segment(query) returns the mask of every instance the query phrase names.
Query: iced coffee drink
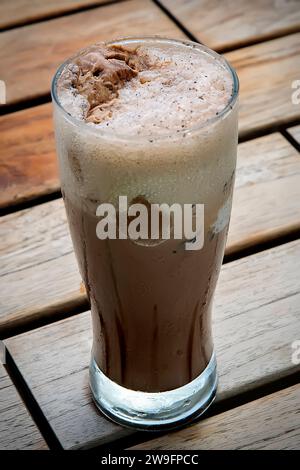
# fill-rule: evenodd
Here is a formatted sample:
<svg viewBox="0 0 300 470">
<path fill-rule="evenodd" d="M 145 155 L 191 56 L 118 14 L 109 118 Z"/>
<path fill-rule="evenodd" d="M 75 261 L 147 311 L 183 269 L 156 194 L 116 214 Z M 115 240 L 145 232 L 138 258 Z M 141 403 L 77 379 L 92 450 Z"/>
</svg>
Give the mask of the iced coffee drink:
<svg viewBox="0 0 300 470">
<path fill-rule="evenodd" d="M 201 414 L 213 400 L 216 389 L 216 363 L 212 338 L 211 321 L 213 297 L 222 261 L 230 217 L 237 148 L 237 105 L 238 83 L 235 73 L 223 58 L 206 48 L 194 43 L 155 38 L 125 39 L 105 44 L 98 44 L 81 51 L 61 66 L 53 80 L 53 95 L 57 150 L 59 158 L 62 192 L 77 260 L 91 306 L 93 329 L 93 344 L 90 378 L 92 393 L 97 406 L 109 417 L 123 424 L 152 429 L 174 426 Z M 162 237 L 161 226 L 154 240 L 149 230 L 146 237 L 135 237 L 118 232 L 120 197 L 125 197 L 129 204 L 140 204 L 146 208 L 150 226 L 153 205 L 181 206 L 202 204 L 204 208 L 203 243 L 200 249 L 187 249 L 187 236 L 174 237 L 174 217 L 170 219 L 170 238 Z M 99 237 L 99 208 L 102 204 L 115 206 L 116 237 Z M 127 213 L 127 223 L 134 218 Z"/>
</svg>

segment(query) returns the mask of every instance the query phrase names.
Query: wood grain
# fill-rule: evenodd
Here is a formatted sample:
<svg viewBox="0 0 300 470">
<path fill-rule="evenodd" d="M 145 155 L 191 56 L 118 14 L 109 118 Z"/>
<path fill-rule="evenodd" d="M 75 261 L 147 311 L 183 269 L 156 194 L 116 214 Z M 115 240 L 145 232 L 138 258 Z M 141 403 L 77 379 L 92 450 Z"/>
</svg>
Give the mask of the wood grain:
<svg viewBox="0 0 300 470">
<path fill-rule="evenodd" d="M 51 79 L 58 66 L 63 61 L 79 49 L 93 43 L 123 36 L 151 35 L 160 34 L 166 36 L 183 37 L 183 33 L 175 25 L 151 0 L 130 0 L 120 3 L 104 6 L 87 11 L 36 24 L 14 29 L 0 34 L 0 76 L 6 83 L 7 103 L 11 104 L 37 97 L 49 93 Z"/>
<path fill-rule="evenodd" d="M 221 401 L 288 375 L 300 369 L 291 362 L 292 349 L 291 344 L 297 339 L 300 326 L 300 240 L 223 265 L 215 301 L 214 318 L 214 334 L 220 379 L 217 400 Z M 87 367 L 89 362 L 91 341 L 90 313 L 85 313 L 9 339 L 4 341 L 38 403 L 64 448 L 87 448 L 112 441 L 131 432 L 107 421 L 96 409 L 92 403 L 88 385 Z"/>
<path fill-rule="evenodd" d="M 216 50 L 223 50 L 231 48 L 238 48 L 246 44 L 269 39 L 281 35 L 287 34 L 299 30 L 300 26 L 300 12 L 298 0 L 287 1 L 265 0 L 239 0 L 241 1 L 229 0 L 222 1 L 216 0 L 159 0 L 200 42 L 201 42 Z"/>
<path fill-rule="evenodd" d="M 24 405 L 17 391 L 2 364 L 0 362 L 0 450 L 44 450 L 48 449 L 47 445 Z"/>
<path fill-rule="evenodd" d="M 62 200 L 56 200 L 26 210 L 17 212 L 1 218 L 0 223 L 0 269 L 1 285 L 0 308 L 0 331 L 4 332 L 12 328 L 18 327 L 37 319 L 49 317 L 81 305 L 85 300 L 85 295 L 78 272 L 66 221 Z M 298 201 L 300 197 L 300 159 L 296 150 L 278 133 L 257 139 L 239 145 L 236 184 L 234 196 L 232 218 L 226 252 L 228 254 L 285 234 L 300 228 Z"/>
<path fill-rule="evenodd" d="M 0 117 L 0 129 L 2 140 L 0 148 L 0 207 L 7 207 L 14 204 L 23 202 L 50 193 L 59 189 L 58 171 L 55 153 L 54 136 L 51 113 L 52 113 L 51 105 L 47 104 L 26 110 L 10 114 Z"/>
<path fill-rule="evenodd" d="M 43 204 L 34 208 L 16 212 L 10 216 L 1 218 L 0 221 L 2 242 L 0 247 L 1 307 L 1 329 L 5 331 L 12 327 L 16 327 L 38 319 L 42 316 L 45 318 L 64 309 L 72 309 L 83 303 L 86 299 L 84 291 L 81 286 L 81 281 L 67 227 L 66 218 L 62 200 L 57 200 L 50 203 Z"/>
<path fill-rule="evenodd" d="M 227 255 L 238 251 L 292 232 L 300 229 L 299 209 L 300 191 L 300 160 L 298 152 L 278 133 L 249 141 L 238 146 L 238 154 L 236 179 L 230 228 L 226 251 Z"/>
<path fill-rule="evenodd" d="M 287 132 L 300 144 L 300 125 L 292 127 L 288 129 L 287 128 Z"/>
<path fill-rule="evenodd" d="M 299 79 L 300 47 L 300 33 L 298 33 L 245 48 L 228 53 L 226 57 L 237 71 L 240 82 L 240 102 L 239 125 L 240 136 L 244 138 L 263 130 L 271 129 L 275 127 L 288 125 L 291 120 L 300 119 L 300 106 L 292 104 L 292 81 Z"/>
<path fill-rule="evenodd" d="M 296 385 L 254 401 L 198 423 L 181 431 L 166 435 L 162 437 L 134 447 L 130 450 L 204 450 L 208 449 L 225 450 L 299 450 L 300 436 L 300 422 L 299 418 L 300 408 L 300 385 Z"/>
<path fill-rule="evenodd" d="M 59 15 L 67 12 L 74 11 L 80 8 L 104 3 L 106 0 L 46 0 L 48 1 L 38 0 L 33 1 L 31 0 L 1 0 L 1 5 L 0 28 L 6 28 L 15 26 L 46 18 L 53 15 Z"/>
</svg>

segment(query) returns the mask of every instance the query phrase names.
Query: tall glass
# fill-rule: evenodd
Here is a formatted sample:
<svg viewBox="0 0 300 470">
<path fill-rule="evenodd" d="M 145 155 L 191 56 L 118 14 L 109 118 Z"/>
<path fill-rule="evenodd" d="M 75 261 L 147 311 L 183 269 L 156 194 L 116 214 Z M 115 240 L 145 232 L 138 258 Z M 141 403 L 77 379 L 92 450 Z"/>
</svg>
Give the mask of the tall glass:
<svg viewBox="0 0 300 470">
<path fill-rule="evenodd" d="M 119 135 L 90 126 L 69 115 L 60 104 L 57 94 L 57 81 L 65 65 L 61 66 L 54 77 L 52 91 L 57 149 L 59 160 L 62 192 L 75 251 L 91 306 L 93 326 L 93 345 L 90 369 L 90 383 L 94 401 L 106 416 L 122 424 L 143 429 L 171 428 L 199 416 L 214 399 L 217 385 L 216 360 L 212 341 L 211 320 L 213 297 L 222 261 L 229 223 L 236 162 L 237 139 L 238 81 L 236 74 L 224 58 L 203 46 L 187 41 L 178 41 L 159 38 L 119 39 L 109 44 L 183 48 L 214 57 L 231 74 L 233 91 L 228 103 L 218 115 L 191 129 L 152 137 L 126 135 L 126 128 Z M 204 204 L 204 243 L 201 249 L 185 250 L 185 237 L 153 240 L 129 239 L 99 239 L 96 232 L 98 222 L 97 207 L 103 203 L 111 203 L 118 209 L 119 196 L 127 196 L 128 203 L 161 204 Z"/>
</svg>

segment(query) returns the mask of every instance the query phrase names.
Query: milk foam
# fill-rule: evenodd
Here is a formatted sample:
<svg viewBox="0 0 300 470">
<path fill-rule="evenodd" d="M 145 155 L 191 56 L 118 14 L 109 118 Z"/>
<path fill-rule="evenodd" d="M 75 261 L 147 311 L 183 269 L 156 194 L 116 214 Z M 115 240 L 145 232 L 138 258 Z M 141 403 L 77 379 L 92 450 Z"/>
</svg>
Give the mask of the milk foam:
<svg viewBox="0 0 300 470">
<path fill-rule="evenodd" d="M 97 129 L 109 131 L 132 136 L 139 135 L 156 135 L 179 131 L 199 125 L 216 116 L 225 108 L 232 94 L 232 77 L 230 72 L 225 66 L 223 62 L 205 53 L 201 53 L 193 48 L 163 45 L 164 46 L 139 46 L 138 51 L 138 57 L 147 57 L 147 69 L 138 72 L 137 76 L 125 82 L 118 92 L 118 97 L 110 103 L 105 103 L 105 114 L 102 122 L 97 124 L 91 123 L 87 124 Z M 63 87 L 59 91 L 59 98 L 62 105 L 72 116 L 80 120 L 84 120 L 89 105 L 87 99 L 79 94 L 75 87 Z M 72 62 L 66 66 L 62 74 L 68 76 L 76 66 Z M 109 117 L 106 116 L 109 108 Z"/>
</svg>

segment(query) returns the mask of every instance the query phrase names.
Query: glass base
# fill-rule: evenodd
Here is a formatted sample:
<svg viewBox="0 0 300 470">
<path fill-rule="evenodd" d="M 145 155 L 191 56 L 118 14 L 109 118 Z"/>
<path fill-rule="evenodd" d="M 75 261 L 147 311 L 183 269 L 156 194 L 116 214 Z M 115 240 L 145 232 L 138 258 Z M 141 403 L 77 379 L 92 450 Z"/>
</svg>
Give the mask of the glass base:
<svg viewBox="0 0 300 470">
<path fill-rule="evenodd" d="M 99 368 L 92 357 L 90 368 L 90 384 L 94 400 L 97 406 L 106 417 L 119 424 L 136 429 L 141 429 L 150 431 L 159 430 L 169 430 L 187 423 L 197 418 L 205 411 L 215 398 L 217 383 L 216 361 L 215 354 L 213 354 L 209 363 L 205 370 L 195 379 L 191 382 L 183 386 L 173 390 L 164 392 L 150 393 L 130 390 L 119 385 L 107 378 Z"/>
</svg>

